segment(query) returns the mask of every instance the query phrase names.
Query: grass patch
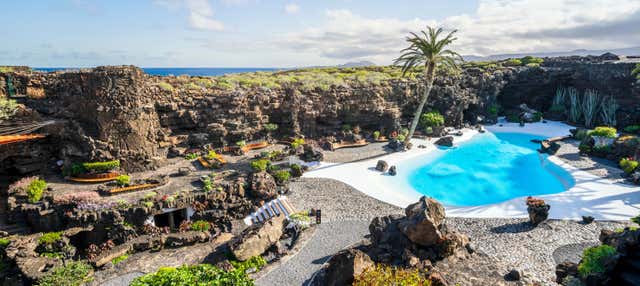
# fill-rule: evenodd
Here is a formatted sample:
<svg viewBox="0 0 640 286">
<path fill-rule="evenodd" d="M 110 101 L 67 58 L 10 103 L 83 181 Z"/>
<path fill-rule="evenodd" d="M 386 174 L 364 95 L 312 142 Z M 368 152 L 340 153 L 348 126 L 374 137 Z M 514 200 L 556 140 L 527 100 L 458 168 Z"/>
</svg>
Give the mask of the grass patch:
<svg viewBox="0 0 640 286">
<path fill-rule="evenodd" d="M 62 232 L 48 232 L 50 233 L 45 233 L 40 237 L 38 239 L 38 244 L 49 244 L 47 245 L 53 244 L 61 240 L 62 238 Z"/>
<path fill-rule="evenodd" d="M 586 277 L 591 274 L 598 273 L 604 273 L 606 269 L 604 268 L 604 264 L 606 260 L 617 253 L 616 249 L 614 247 L 607 245 L 600 245 L 600 246 L 588 248 L 584 251 L 582 260 L 578 267 L 578 272 L 582 277 Z"/>
<path fill-rule="evenodd" d="M 115 258 L 111 261 L 112 263 L 112 264 L 116 265 L 125 260 L 129 258 L 129 256 L 128 254 L 124 254 Z"/>
<path fill-rule="evenodd" d="M 91 281 L 93 279 L 89 276 L 93 270 L 91 266 L 85 263 L 81 262 L 71 262 L 64 266 L 54 268 L 45 276 L 39 280 L 39 286 L 58 286 L 62 285 L 69 286 L 79 286 Z"/>
<path fill-rule="evenodd" d="M 382 285 L 392 285 L 415 286 L 429 286 L 431 283 L 424 274 L 417 269 L 413 270 L 391 267 L 391 266 L 379 264 L 366 270 L 354 279 L 354 281 L 352 285 L 357 286 Z"/>
</svg>

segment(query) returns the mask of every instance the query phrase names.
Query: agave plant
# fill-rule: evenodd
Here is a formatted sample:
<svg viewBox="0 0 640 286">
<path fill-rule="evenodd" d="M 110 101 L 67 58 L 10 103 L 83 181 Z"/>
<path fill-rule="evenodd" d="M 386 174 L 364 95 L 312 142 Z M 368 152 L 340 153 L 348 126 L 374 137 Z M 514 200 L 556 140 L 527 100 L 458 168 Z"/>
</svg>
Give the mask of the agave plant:
<svg viewBox="0 0 640 286">
<path fill-rule="evenodd" d="M 416 68 L 423 68 L 423 73 L 426 84 L 416 110 L 414 114 L 408 135 L 404 139 L 405 146 L 407 146 L 414 133 L 420 119 L 425 104 L 432 89 L 437 68 L 442 67 L 457 69 L 457 62 L 463 61 L 461 56 L 457 53 L 447 48 L 451 44 L 457 39 L 454 35 L 458 30 L 453 30 L 443 37 L 440 37 L 444 31 L 443 28 L 437 28 L 427 27 L 427 31 L 421 31 L 421 34 L 412 33 L 406 40 L 409 44 L 409 47 L 401 51 L 402 55 L 394 61 L 394 64 L 402 66 L 402 71 L 404 75 Z"/>
<path fill-rule="evenodd" d="M 619 107 L 619 106 L 614 97 L 610 96 L 602 100 L 601 107 L 602 105 L 601 112 L 601 117 L 603 122 L 608 126 L 616 126 L 617 124 L 616 113 Z"/>
<path fill-rule="evenodd" d="M 595 90 L 586 90 L 583 97 L 583 101 L 581 105 L 582 109 L 582 113 L 584 118 L 584 125 L 588 128 L 592 128 L 594 123 L 595 116 L 600 106 L 599 97 L 600 99 L 599 93 Z"/>
</svg>

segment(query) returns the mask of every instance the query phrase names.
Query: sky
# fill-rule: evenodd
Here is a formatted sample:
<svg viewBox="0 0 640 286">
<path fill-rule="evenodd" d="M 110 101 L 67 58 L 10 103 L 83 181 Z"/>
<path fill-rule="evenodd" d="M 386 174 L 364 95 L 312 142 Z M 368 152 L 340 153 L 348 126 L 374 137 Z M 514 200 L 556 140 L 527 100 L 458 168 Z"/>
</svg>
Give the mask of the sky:
<svg viewBox="0 0 640 286">
<path fill-rule="evenodd" d="M 392 0 L 80 0 L 29 0 L 7 1 L 0 8 L 0 65 L 26 65 L 34 67 L 89 67 L 101 65 L 131 64 L 143 67 L 291 67 L 333 65 L 365 60 L 380 64 L 390 64 L 406 45 L 405 38 L 411 32 L 417 32 L 431 26 L 458 30 L 454 49 L 464 55 L 486 55 L 512 53 L 567 51 L 579 49 L 608 49 L 640 46 L 640 0 Z"/>
</svg>

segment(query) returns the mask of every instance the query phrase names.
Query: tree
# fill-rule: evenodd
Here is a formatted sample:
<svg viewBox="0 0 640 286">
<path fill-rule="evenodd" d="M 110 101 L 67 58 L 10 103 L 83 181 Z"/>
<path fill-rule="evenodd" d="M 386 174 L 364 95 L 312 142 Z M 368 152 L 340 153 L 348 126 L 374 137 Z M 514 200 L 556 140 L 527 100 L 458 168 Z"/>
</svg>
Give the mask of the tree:
<svg viewBox="0 0 640 286">
<path fill-rule="evenodd" d="M 415 112 L 408 135 L 404 141 L 406 147 L 414 133 L 420 119 L 425 104 L 432 89 L 437 68 L 442 67 L 457 69 L 457 62 L 462 61 L 462 57 L 458 53 L 446 48 L 457 39 L 454 35 L 458 30 L 453 30 L 442 39 L 443 28 L 435 29 L 431 27 L 427 27 L 427 31 L 421 31 L 421 35 L 413 33 L 405 40 L 411 45 L 401 51 L 402 55 L 394 61 L 395 65 L 402 65 L 403 76 L 415 68 L 424 68 L 423 72 L 426 85 L 418 106 Z"/>
</svg>

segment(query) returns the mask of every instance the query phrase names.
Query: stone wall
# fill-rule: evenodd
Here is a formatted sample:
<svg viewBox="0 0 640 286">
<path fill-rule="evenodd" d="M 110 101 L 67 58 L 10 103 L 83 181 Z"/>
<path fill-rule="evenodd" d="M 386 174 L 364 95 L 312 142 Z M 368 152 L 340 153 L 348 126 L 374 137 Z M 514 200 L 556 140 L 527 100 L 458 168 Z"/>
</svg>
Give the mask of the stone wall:
<svg viewBox="0 0 640 286">
<path fill-rule="evenodd" d="M 291 85 L 280 88 L 240 88 L 233 90 L 223 90 L 215 88 L 162 90 L 157 84 L 161 81 L 175 81 L 181 78 L 149 76 L 134 66 L 119 66 L 67 72 L 43 73 L 24 71 L 0 74 L 0 78 L 11 77 L 18 94 L 26 94 L 28 97 L 17 99 L 43 120 L 56 120 L 57 124 L 52 125 L 41 131 L 50 134 L 48 138 L 12 146 L 0 146 L 0 172 L 21 174 L 51 170 L 51 163 L 61 159 L 67 163 L 91 160 L 121 159 L 125 171 L 147 170 L 162 165 L 168 148 L 185 140 L 188 134 L 197 133 L 207 134 L 210 141 L 218 145 L 231 144 L 240 140 L 253 140 L 263 137 L 262 125 L 269 122 L 279 124 L 279 136 L 305 135 L 310 138 L 334 134 L 344 124 L 357 125 L 366 131 L 380 130 L 391 131 L 407 124 L 417 103 L 420 83 L 414 80 L 398 79 L 378 84 L 352 84 L 348 86 L 334 86 L 327 90 L 309 90 L 301 86 Z M 640 121 L 640 86 L 630 74 L 633 65 L 550 60 L 541 68 L 517 67 L 491 68 L 468 68 L 457 75 L 439 75 L 426 108 L 440 111 L 445 117 L 448 125 L 461 126 L 466 122 L 477 123 L 478 116 L 485 115 L 488 105 L 497 104 L 510 109 L 522 103 L 543 111 L 548 108 L 558 86 L 573 86 L 581 90 L 588 88 L 598 89 L 601 93 L 614 95 L 622 105 L 618 120 L 621 125 Z M 0 85 L 0 95 L 5 94 L 6 85 Z"/>
</svg>

